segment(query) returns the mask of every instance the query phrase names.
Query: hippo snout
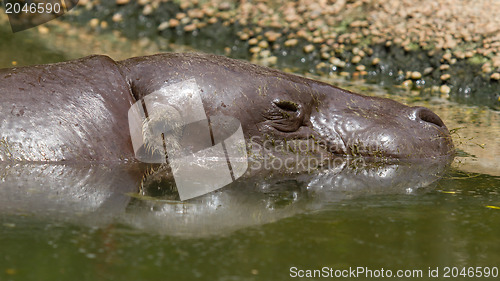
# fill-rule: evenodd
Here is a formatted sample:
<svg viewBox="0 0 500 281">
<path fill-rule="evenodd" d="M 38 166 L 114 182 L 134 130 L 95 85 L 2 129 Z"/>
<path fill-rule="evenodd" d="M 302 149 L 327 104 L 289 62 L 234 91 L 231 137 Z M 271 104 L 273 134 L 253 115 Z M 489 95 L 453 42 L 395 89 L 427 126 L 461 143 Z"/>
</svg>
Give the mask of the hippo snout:
<svg viewBox="0 0 500 281">
<path fill-rule="evenodd" d="M 313 113 L 311 118 L 314 129 L 333 147 L 330 151 L 336 154 L 343 154 L 355 156 L 402 159 L 431 159 L 454 156 L 454 148 L 449 131 L 440 117 L 428 108 L 418 106 L 412 107 L 390 100 L 351 94 L 345 106 L 339 106 L 338 100 L 331 99 L 324 107 L 329 110 L 320 110 L 317 114 Z"/>
</svg>

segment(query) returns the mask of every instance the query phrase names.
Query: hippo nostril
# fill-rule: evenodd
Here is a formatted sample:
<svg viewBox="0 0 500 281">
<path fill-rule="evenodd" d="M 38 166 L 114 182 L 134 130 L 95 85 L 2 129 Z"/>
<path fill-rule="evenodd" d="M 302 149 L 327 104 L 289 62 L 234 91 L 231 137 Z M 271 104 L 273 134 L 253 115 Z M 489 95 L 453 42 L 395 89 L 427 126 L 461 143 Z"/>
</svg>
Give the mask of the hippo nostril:
<svg viewBox="0 0 500 281">
<path fill-rule="evenodd" d="M 276 100 L 274 101 L 273 101 L 275 105 L 284 110 L 287 111 L 297 112 L 299 109 L 299 105 L 291 101 L 283 100 Z"/>
<path fill-rule="evenodd" d="M 413 113 L 415 117 L 416 120 L 419 120 L 437 125 L 439 127 L 444 127 L 444 123 L 439 116 L 430 110 L 426 108 L 422 107 L 418 107 L 414 109 Z"/>
</svg>

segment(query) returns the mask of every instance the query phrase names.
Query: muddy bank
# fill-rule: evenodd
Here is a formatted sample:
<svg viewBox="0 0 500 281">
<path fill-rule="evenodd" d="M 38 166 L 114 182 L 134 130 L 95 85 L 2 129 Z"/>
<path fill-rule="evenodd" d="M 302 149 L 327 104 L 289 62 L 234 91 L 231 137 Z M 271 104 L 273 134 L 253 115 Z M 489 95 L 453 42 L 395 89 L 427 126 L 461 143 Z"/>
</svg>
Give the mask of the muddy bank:
<svg viewBox="0 0 500 281">
<path fill-rule="evenodd" d="M 500 18 L 494 13 L 500 9 L 498 1 L 457 2 L 448 0 L 416 2 L 404 0 L 398 1 L 358 0 L 318 1 L 302 0 L 294 2 L 284 1 L 227 1 L 219 0 L 187 2 L 147 0 L 134 1 L 122 0 L 101 2 L 84 0 L 76 10 L 65 17 L 66 22 L 78 23 L 98 32 L 118 31 L 126 37 L 141 40 L 146 45 L 166 40 L 171 43 L 188 45 L 198 49 L 256 61 L 280 68 L 289 67 L 298 72 L 307 72 L 325 76 L 342 76 L 352 79 L 360 79 L 383 85 L 400 85 L 406 88 L 420 91 L 422 96 L 435 96 L 467 104 L 484 105 L 496 109 L 500 109 Z"/>
<path fill-rule="evenodd" d="M 165 50 L 178 52 L 195 51 L 188 47 L 172 43 L 185 41 L 185 37 L 177 36 L 173 40 L 163 37 L 143 37 L 132 40 L 119 35 L 123 32 L 106 29 L 102 32 L 86 31 L 88 24 L 81 28 L 71 22 L 52 21 L 45 25 L 16 34 L 12 34 L 8 29 L 6 18 L 0 17 L 0 45 L 4 51 L 0 57 L 0 67 L 9 67 L 15 62 L 17 66 L 46 63 L 69 60 L 96 53 L 109 55 L 116 60 L 124 59 L 134 56 L 154 54 Z M 457 162 L 458 168 L 463 171 L 483 173 L 493 175 L 498 175 L 498 162 L 500 158 L 498 129 L 500 125 L 499 113 L 480 107 L 459 106 L 449 102 L 439 94 L 433 94 L 429 87 L 424 90 L 415 89 L 407 92 L 404 88 L 388 87 L 384 90 L 376 86 L 369 86 L 361 79 L 354 79 L 346 80 L 340 75 L 327 75 L 322 77 L 314 76 L 310 78 L 320 79 L 347 89 L 369 95 L 381 95 L 411 105 L 420 105 L 428 107 L 439 114 L 448 126 L 457 133 L 452 136 L 457 147 L 461 152 Z M 390 85 L 391 80 L 387 79 L 374 82 L 386 85 Z M 209 51 L 211 46 L 203 46 L 199 43 L 199 47 Z M 224 53 L 224 47 L 219 47 L 218 51 Z M 293 66 L 291 70 L 297 71 L 297 67 Z M 286 62 L 280 65 L 287 68 Z M 307 72 L 307 67 L 302 69 Z"/>
</svg>

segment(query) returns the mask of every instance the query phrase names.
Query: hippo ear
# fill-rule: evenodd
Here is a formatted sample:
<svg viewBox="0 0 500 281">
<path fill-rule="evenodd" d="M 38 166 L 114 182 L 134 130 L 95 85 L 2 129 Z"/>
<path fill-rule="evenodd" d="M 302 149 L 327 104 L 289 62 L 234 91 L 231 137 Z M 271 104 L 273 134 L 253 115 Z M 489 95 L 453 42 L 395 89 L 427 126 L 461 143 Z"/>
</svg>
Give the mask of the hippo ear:
<svg viewBox="0 0 500 281">
<path fill-rule="evenodd" d="M 265 117 L 271 126 L 283 132 L 291 132 L 295 131 L 300 127 L 303 122 L 304 112 L 301 105 L 295 102 L 287 100 L 276 99 L 272 101 L 273 106 L 266 112 Z"/>
</svg>

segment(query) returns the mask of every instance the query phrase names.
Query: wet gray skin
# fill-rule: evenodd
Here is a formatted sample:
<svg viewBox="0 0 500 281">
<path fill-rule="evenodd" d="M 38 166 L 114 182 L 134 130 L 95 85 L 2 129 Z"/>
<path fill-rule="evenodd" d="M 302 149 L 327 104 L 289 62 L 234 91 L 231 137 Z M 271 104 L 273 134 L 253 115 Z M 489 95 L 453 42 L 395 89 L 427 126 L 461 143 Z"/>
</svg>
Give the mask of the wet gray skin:
<svg viewBox="0 0 500 281">
<path fill-rule="evenodd" d="M 453 154 L 453 146 L 448 130 L 439 117 L 428 109 L 420 107 L 408 107 L 392 100 L 360 95 L 323 83 L 240 61 L 214 55 L 196 54 L 161 54 L 153 56 L 132 58 L 121 62 L 116 62 L 105 56 L 93 56 L 70 62 L 0 70 L 0 161 L 135 161 L 128 126 L 127 112 L 133 103 L 164 86 L 194 78 L 199 87 L 207 116 L 225 115 L 234 117 L 241 122 L 246 139 L 253 138 L 253 143 L 261 143 L 268 139 L 279 142 L 283 140 L 307 140 L 322 144 L 313 152 L 329 158 L 333 155 L 356 155 L 400 159 L 425 159 L 446 157 Z"/>
<path fill-rule="evenodd" d="M 436 181 L 453 155 L 453 146 L 447 129 L 437 115 L 424 108 L 408 107 L 391 100 L 362 96 L 319 82 L 219 56 L 196 54 L 162 54 L 116 62 L 105 56 L 93 56 L 71 62 L 0 70 L 0 214 L 31 214 L 38 217 L 102 226 L 115 220 L 140 229 L 175 235 L 199 235 L 225 233 L 248 226 L 262 224 L 309 210 L 321 209 L 326 203 L 374 193 L 411 193 Z M 224 188 L 191 200 L 186 204 L 174 203 L 164 198 L 177 199 L 169 165 L 152 165 L 137 162 L 133 151 L 127 113 L 133 104 L 162 87 L 194 78 L 200 90 L 204 108 L 208 117 L 222 115 L 231 116 L 240 121 L 251 155 L 249 177 L 242 177 Z M 316 162 L 314 173 L 300 165 L 290 173 L 250 173 L 256 170 L 274 170 L 260 167 L 253 170 L 253 165 L 261 160 L 264 152 L 271 151 L 274 157 L 288 158 L 292 156 L 321 160 L 329 166 Z M 419 160 L 438 160 L 403 163 L 364 163 L 365 158 Z M 152 120 L 170 120 L 170 116 L 162 116 L 160 109 Z M 136 195 L 139 190 L 144 195 L 163 195 L 161 200 Z M 363 156 L 356 159 L 348 155 Z"/>
</svg>

